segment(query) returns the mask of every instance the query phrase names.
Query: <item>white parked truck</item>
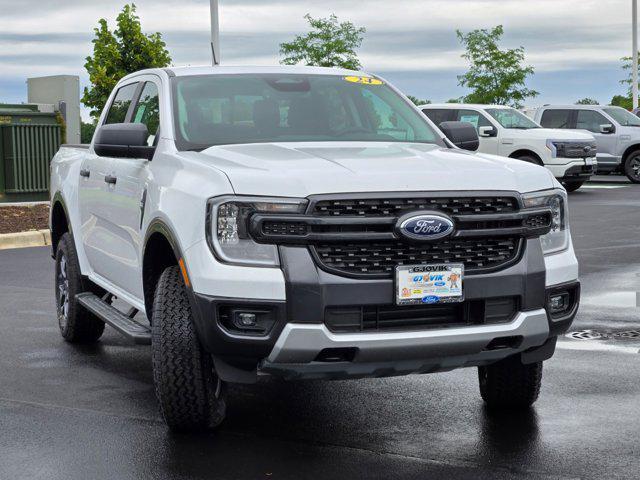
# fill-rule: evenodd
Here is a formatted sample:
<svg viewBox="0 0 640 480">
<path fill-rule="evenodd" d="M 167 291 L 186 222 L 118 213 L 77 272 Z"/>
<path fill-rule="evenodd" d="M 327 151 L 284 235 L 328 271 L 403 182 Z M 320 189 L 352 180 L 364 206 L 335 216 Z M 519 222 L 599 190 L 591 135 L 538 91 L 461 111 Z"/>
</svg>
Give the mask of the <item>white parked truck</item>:
<svg viewBox="0 0 640 480">
<path fill-rule="evenodd" d="M 477 365 L 482 396 L 490 407 L 529 407 L 538 397 L 543 362 L 553 355 L 557 337 L 570 327 L 579 304 L 578 266 L 571 242 L 566 192 L 546 169 L 516 160 L 472 153 L 456 147 L 477 148 L 477 134 L 467 123 L 449 122 L 438 129 L 396 89 L 378 77 L 346 70 L 301 67 L 245 68 L 213 67 L 156 69 L 134 73 L 121 80 L 109 98 L 90 146 L 63 146 L 51 164 L 51 221 L 58 322 L 63 338 L 70 342 L 97 342 L 107 323 L 136 343 L 151 345 L 155 388 L 163 416 L 173 430 L 213 428 L 225 417 L 225 383 L 251 383 L 262 377 L 337 379 L 427 373 Z"/>
<path fill-rule="evenodd" d="M 437 125 L 445 121 L 461 121 L 471 123 L 476 129 L 480 138 L 479 152 L 514 158 L 544 166 L 549 169 L 568 191 L 575 191 L 593 175 L 597 166 L 595 138 L 587 132 L 569 132 L 557 129 L 543 128 L 514 108 L 494 105 L 454 104 L 429 104 L 419 108 Z"/>
</svg>

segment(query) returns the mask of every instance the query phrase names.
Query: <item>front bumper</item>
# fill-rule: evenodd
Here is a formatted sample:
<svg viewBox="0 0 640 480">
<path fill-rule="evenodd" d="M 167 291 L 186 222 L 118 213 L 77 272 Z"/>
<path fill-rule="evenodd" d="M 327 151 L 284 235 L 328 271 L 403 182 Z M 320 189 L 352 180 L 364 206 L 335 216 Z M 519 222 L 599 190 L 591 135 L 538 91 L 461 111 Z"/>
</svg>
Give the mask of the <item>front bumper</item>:
<svg viewBox="0 0 640 480">
<path fill-rule="evenodd" d="M 598 161 L 592 157 L 591 158 L 579 159 L 554 159 L 557 160 L 563 160 L 568 163 L 544 165 L 553 173 L 553 175 L 558 179 L 562 181 L 577 181 L 588 180 L 591 176 L 595 174 L 598 168 Z"/>
<path fill-rule="evenodd" d="M 519 313 L 513 321 L 507 324 L 479 326 L 410 332 L 401 332 L 338 334 L 330 332 L 325 325 L 315 325 L 292 323 L 286 325 L 270 355 L 260 366 L 260 373 L 274 374 L 290 379 L 326 378 L 331 379 L 392 376 L 414 373 L 430 373 L 464 367 L 485 365 L 518 353 L 542 346 L 549 337 L 549 323 L 544 308 L 532 311 Z M 326 350 L 339 351 L 353 350 L 357 352 L 354 360 L 347 362 L 324 362 L 315 360 Z"/>
<path fill-rule="evenodd" d="M 376 331 L 356 334 L 330 332 L 325 323 L 325 311 L 338 307 L 389 305 L 394 303 L 394 280 L 385 279 L 363 280 L 337 276 L 317 268 L 307 248 L 295 247 L 281 247 L 282 269 L 250 269 L 246 267 L 229 267 L 210 269 L 208 275 L 216 276 L 226 269 L 236 269 L 238 274 L 227 277 L 242 284 L 235 295 L 222 296 L 199 293 L 194 294 L 194 317 L 201 343 L 213 355 L 217 370 L 225 381 L 255 381 L 257 372 L 295 378 L 337 378 L 390 375 L 444 370 L 493 362 L 520 352 L 532 356 L 532 350 L 544 348 L 545 342 L 569 328 L 576 311 L 556 323 L 544 311 L 551 286 L 575 282 L 578 274 L 577 261 L 572 248 L 562 253 L 544 257 L 538 239 L 530 239 L 517 263 L 499 272 L 471 275 L 464 279 L 465 300 L 517 297 L 518 313 L 508 323 L 416 330 L 409 332 Z M 272 311 L 274 322 L 272 328 L 262 336 L 241 335 L 229 331 L 220 317 L 221 308 L 233 307 Z M 336 348 L 347 348 L 354 353 L 352 362 L 314 361 L 321 352 Z M 214 283 L 200 281 L 207 269 L 204 261 L 196 267 L 194 286 L 200 292 L 200 286 Z M 260 295 L 251 295 L 252 271 L 261 280 L 273 277 L 273 286 L 264 281 L 258 284 Z M 286 295 L 269 296 L 267 291 L 279 292 L 286 290 Z M 231 293 L 227 284 L 215 290 Z M 497 349 L 494 341 L 500 339 L 505 343 Z M 554 353 L 552 345 L 544 359 Z M 189 252 L 193 261 L 194 248 Z"/>
</svg>

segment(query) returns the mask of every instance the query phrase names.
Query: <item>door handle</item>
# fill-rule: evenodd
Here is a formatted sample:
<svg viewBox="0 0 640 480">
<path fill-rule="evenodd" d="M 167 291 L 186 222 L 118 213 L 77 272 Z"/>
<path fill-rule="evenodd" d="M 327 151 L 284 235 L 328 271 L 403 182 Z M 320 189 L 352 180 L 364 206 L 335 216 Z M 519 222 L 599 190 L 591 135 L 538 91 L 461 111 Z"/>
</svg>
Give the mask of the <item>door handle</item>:
<svg viewBox="0 0 640 480">
<path fill-rule="evenodd" d="M 117 177 L 109 175 L 107 175 L 104 177 L 104 181 L 108 184 L 110 184 L 115 185 L 117 181 Z"/>
<path fill-rule="evenodd" d="M 88 178 L 90 177 L 90 170 L 86 169 L 81 169 L 79 173 L 81 177 Z"/>
</svg>

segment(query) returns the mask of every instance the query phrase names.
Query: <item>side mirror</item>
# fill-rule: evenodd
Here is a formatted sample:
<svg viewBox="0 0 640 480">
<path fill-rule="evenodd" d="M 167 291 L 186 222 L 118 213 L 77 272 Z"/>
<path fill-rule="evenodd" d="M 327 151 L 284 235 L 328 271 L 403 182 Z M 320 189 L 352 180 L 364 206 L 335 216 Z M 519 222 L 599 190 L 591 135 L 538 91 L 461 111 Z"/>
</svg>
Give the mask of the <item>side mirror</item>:
<svg viewBox="0 0 640 480">
<path fill-rule="evenodd" d="M 611 124 L 602 124 L 604 125 L 600 125 L 600 133 L 605 134 L 610 134 L 615 133 L 615 126 Z"/>
<path fill-rule="evenodd" d="M 456 146 L 464 150 L 475 151 L 479 148 L 479 138 L 475 128 L 473 125 L 467 122 L 461 122 L 452 121 L 440 123 L 439 127 L 448 139 Z"/>
<path fill-rule="evenodd" d="M 483 126 L 479 127 L 478 132 L 479 137 L 496 137 L 497 135 L 497 130 L 495 127 L 491 126 Z"/>
<path fill-rule="evenodd" d="M 96 155 L 104 157 L 127 158 L 139 158 L 151 160 L 155 152 L 155 147 L 148 146 L 147 142 L 149 137 L 147 126 L 140 123 L 120 123 L 103 125 L 97 130 L 94 143 L 94 148 Z"/>
</svg>

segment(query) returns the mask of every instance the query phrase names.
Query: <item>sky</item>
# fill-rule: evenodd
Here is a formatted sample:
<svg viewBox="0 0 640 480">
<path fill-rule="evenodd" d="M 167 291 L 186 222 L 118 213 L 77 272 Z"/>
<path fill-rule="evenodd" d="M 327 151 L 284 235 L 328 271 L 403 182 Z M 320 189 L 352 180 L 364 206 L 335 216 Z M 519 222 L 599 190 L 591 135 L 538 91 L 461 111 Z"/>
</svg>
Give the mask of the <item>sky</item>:
<svg viewBox="0 0 640 480">
<path fill-rule="evenodd" d="M 263 0 L 220 0 L 222 61 L 226 65 L 273 65 L 279 62 L 279 44 L 308 29 L 303 15 L 327 16 L 334 12 L 342 20 L 349 20 L 368 29 L 359 55 L 365 70 L 382 76 L 408 94 L 438 102 L 463 95 L 466 91 L 458 86 L 457 76 L 465 72 L 466 64 L 455 32 L 504 25 L 503 47 L 513 48 L 524 46 L 527 62 L 536 69 L 527 86 L 541 92 L 538 97 L 527 102 L 528 107 L 549 103 L 571 103 L 588 96 L 606 104 L 613 95 L 626 93 L 619 80 L 625 76 L 619 59 L 631 53 L 631 0 Z M 79 75 L 83 87 L 89 80 L 83 67 L 86 56 L 92 53 L 93 30 L 99 18 L 106 18 L 111 26 L 126 0 L 0 0 L 0 103 L 26 102 L 26 79 L 30 77 L 63 74 Z M 209 0 L 136 0 L 144 32 L 162 32 L 175 66 L 210 64 Z"/>
</svg>

